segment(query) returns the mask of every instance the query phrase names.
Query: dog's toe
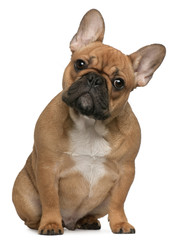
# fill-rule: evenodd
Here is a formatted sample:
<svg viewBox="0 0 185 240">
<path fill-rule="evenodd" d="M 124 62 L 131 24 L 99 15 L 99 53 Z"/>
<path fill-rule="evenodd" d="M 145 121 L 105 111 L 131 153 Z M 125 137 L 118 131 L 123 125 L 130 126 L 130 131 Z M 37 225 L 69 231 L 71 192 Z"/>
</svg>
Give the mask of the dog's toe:
<svg viewBox="0 0 185 240">
<path fill-rule="evenodd" d="M 80 229 L 91 230 L 97 230 L 101 229 L 101 226 L 99 221 L 93 216 L 87 216 L 83 218 L 78 221 L 76 225 L 76 228 Z"/>
<path fill-rule="evenodd" d="M 39 234 L 44 235 L 59 235 L 63 234 L 64 231 L 62 226 L 60 226 L 54 223 L 50 223 L 52 224 L 47 224 L 44 226 L 39 228 Z"/>
<path fill-rule="evenodd" d="M 120 223 L 116 223 L 118 224 L 111 225 L 112 232 L 118 234 L 134 234 L 135 232 L 135 230 L 133 226 L 126 222 L 122 222 Z"/>
</svg>

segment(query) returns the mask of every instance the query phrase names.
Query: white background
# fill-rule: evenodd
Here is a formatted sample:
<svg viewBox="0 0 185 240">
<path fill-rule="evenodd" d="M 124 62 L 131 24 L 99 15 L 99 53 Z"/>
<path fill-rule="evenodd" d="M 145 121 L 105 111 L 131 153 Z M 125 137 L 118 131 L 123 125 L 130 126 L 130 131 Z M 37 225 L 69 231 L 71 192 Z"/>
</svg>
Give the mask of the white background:
<svg viewBox="0 0 185 240">
<path fill-rule="evenodd" d="M 185 26 L 184 1 L 158 0 L 151 1 L 147 0 L 119 0 L 105 1 L 95 0 L 91 1 L 69 0 L 63 1 L 52 0 L 48 1 L 34 0 L 29 1 L 25 0 L 5 1 L 0 0 L 0 129 L 1 152 L 0 167 L 0 203 L 1 239 L 44 239 L 35 231 L 29 230 L 18 217 L 11 200 L 11 194 L 13 183 L 32 149 L 33 141 L 33 133 L 36 120 L 45 106 L 61 89 L 63 71 L 70 59 L 69 42 L 76 32 L 79 23 L 85 12 L 92 8 L 96 8 L 101 11 L 105 19 L 106 31 L 104 42 L 121 50 L 127 55 L 148 44 L 155 43 L 163 43 L 167 49 L 167 54 L 163 63 L 154 75 L 150 83 L 144 88 L 139 88 L 131 93 L 130 102 L 141 126 L 142 132 L 142 145 L 136 161 L 136 177 L 128 196 L 126 203 L 126 212 L 130 223 L 134 225 L 137 233 L 133 235 L 112 235 L 106 217 L 101 220 L 103 230 L 97 231 L 71 231 L 65 230 L 64 236 L 56 236 L 55 239 L 98 238 L 106 237 L 106 239 L 167 239 L 172 238 L 180 240 L 185 238 L 185 186 L 185 169 L 184 165 L 185 157 L 184 151 L 185 145 L 185 116 L 184 112 L 185 98 L 185 80 L 184 74 L 185 62 L 184 58 L 185 52 L 185 36 L 184 32 Z"/>
</svg>

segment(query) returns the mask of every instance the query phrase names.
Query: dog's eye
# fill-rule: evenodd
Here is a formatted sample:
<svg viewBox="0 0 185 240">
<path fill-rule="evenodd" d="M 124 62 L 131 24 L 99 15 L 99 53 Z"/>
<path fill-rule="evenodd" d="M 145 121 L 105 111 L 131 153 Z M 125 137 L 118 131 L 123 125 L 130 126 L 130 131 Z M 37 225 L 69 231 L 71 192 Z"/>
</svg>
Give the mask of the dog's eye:
<svg viewBox="0 0 185 240">
<path fill-rule="evenodd" d="M 113 82 L 113 86 L 118 90 L 119 90 L 123 89 L 125 85 L 125 81 L 123 79 L 119 78 L 118 79 L 114 79 Z"/>
<path fill-rule="evenodd" d="M 80 59 L 76 60 L 76 61 L 74 65 L 76 71 L 79 71 L 87 68 L 87 65 L 85 61 L 81 59 Z"/>
</svg>

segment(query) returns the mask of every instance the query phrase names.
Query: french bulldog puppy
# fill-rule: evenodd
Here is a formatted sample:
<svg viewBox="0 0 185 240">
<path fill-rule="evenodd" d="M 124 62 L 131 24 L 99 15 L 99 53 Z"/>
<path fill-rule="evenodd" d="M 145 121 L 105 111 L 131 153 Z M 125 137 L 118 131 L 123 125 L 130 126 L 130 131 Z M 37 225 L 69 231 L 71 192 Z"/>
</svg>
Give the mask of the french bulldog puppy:
<svg viewBox="0 0 185 240">
<path fill-rule="evenodd" d="M 128 102 L 130 92 L 138 86 L 145 86 L 151 79 L 155 71 L 161 64 L 165 56 L 165 47 L 159 44 L 150 45 L 142 48 L 130 55 L 126 55 L 114 48 L 102 43 L 105 28 L 102 16 L 97 10 L 93 9 L 86 13 L 81 22 L 78 30 L 70 43 L 72 54 L 71 60 L 65 70 L 63 77 L 63 90 L 47 106 L 41 114 L 36 124 L 35 130 L 33 151 L 28 158 L 26 164 L 17 177 L 13 189 L 13 200 L 17 213 L 27 226 L 33 229 L 38 229 L 38 234 L 49 235 L 63 234 L 65 227 L 71 230 L 78 229 L 100 229 L 100 223 L 98 219 L 108 214 L 111 229 L 113 233 L 135 233 L 135 228 L 128 222 L 124 208 L 124 203 L 130 187 L 134 179 L 135 169 L 135 161 L 140 145 L 140 129 L 139 124 Z"/>
</svg>

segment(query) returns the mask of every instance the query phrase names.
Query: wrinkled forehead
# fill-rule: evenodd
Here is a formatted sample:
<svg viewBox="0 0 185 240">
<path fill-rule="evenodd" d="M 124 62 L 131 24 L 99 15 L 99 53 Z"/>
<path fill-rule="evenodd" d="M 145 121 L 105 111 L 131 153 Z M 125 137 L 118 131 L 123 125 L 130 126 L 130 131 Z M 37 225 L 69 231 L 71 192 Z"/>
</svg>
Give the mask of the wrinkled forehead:
<svg viewBox="0 0 185 240">
<path fill-rule="evenodd" d="M 107 45 L 105 45 L 99 42 L 95 42 L 90 44 L 79 51 L 74 53 L 73 58 L 72 56 L 73 61 L 80 59 L 84 60 L 88 64 L 88 68 L 97 71 L 101 74 L 105 74 L 111 79 L 113 79 L 117 77 L 120 77 L 130 82 L 128 85 L 131 84 L 134 80 L 134 74 L 131 63 L 129 57 L 124 54 L 120 51 L 114 48 Z"/>
<path fill-rule="evenodd" d="M 100 71 L 107 71 L 109 67 L 109 71 L 112 71 L 112 73 L 118 74 L 118 71 L 124 71 L 126 67 L 127 69 L 129 66 L 129 61 L 127 56 L 120 51 L 114 48 L 104 44 L 95 42 L 85 47 L 79 51 L 74 54 L 74 59 L 81 58 L 85 60 L 89 62 L 87 63 L 94 66 L 93 67 L 98 69 Z"/>
</svg>

